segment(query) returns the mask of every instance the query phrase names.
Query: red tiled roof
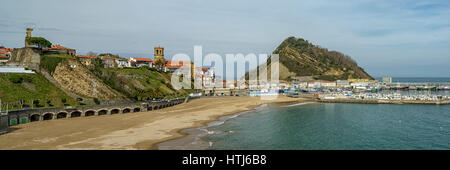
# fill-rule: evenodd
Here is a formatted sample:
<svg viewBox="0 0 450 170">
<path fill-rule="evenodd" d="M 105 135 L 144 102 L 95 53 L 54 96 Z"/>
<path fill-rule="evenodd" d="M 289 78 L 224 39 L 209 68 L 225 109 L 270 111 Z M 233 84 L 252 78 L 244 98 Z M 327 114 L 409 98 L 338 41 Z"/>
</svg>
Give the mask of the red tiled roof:
<svg viewBox="0 0 450 170">
<path fill-rule="evenodd" d="M 152 59 L 148 58 L 132 58 L 136 61 L 143 61 L 152 62 Z"/>
<path fill-rule="evenodd" d="M 0 59 L 8 59 L 10 57 L 5 55 L 0 55 Z"/>
<path fill-rule="evenodd" d="M 2 46 L 0 46 L 0 50 L 10 52 L 11 52 L 15 49 L 7 48 L 6 48 Z"/>
<path fill-rule="evenodd" d="M 52 45 L 51 48 L 52 49 L 71 49 L 63 46 L 61 46 L 57 44 L 56 45 Z"/>
<path fill-rule="evenodd" d="M 172 65 L 166 64 L 165 67 L 172 68 L 189 68 L 189 65 Z"/>
<path fill-rule="evenodd" d="M 7 54 L 9 54 L 9 52 L 5 51 L 0 51 L 0 53 Z"/>
<path fill-rule="evenodd" d="M 95 56 L 89 56 L 81 55 L 76 56 L 79 58 L 95 58 Z"/>
<path fill-rule="evenodd" d="M 103 56 L 102 59 L 106 59 L 115 60 L 117 58 L 107 56 Z"/>
</svg>

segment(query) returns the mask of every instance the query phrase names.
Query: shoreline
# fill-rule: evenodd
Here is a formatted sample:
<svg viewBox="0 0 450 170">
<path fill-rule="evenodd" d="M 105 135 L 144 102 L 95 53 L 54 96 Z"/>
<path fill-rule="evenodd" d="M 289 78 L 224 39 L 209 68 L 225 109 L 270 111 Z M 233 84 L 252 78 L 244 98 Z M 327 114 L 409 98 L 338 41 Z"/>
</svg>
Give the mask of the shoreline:
<svg viewBox="0 0 450 170">
<path fill-rule="evenodd" d="M 157 149 L 157 144 L 186 136 L 182 131 L 186 129 L 190 129 L 205 126 L 209 123 L 217 120 L 224 116 L 232 115 L 241 112 L 251 110 L 263 104 L 276 103 L 310 101 L 309 99 L 301 98 L 291 98 L 284 96 L 279 96 L 274 100 L 262 100 L 258 97 L 242 97 L 206 98 L 196 99 L 186 103 L 159 110 L 144 112 L 110 115 L 91 117 L 84 117 L 44 121 L 34 122 L 18 125 L 11 127 L 11 132 L 0 136 L 0 150 L 5 149 L 9 149 L 70 150 L 74 149 L 79 150 L 105 149 L 108 150 L 121 150 L 125 149 L 132 150 L 138 150 Z"/>
<path fill-rule="evenodd" d="M 223 125 L 230 120 L 237 118 L 241 116 L 249 114 L 256 113 L 260 111 L 274 107 L 288 107 L 301 105 L 316 104 L 320 103 L 312 100 L 305 100 L 303 101 L 293 101 L 281 102 L 267 103 L 256 106 L 251 109 L 244 111 L 234 113 L 220 116 L 218 119 L 212 120 L 205 124 L 204 126 L 181 129 L 178 133 L 184 135 L 181 137 L 172 139 L 160 142 L 153 145 L 152 149 L 157 150 L 207 150 L 214 143 L 205 141 L 204 138 L 210 134 L 210 128 Z M 224 132 L 220 131 L 220 133 L 234 133 L 234 131 L 226 131 Z M 211 132 L 215 133 L 218 131 L 213 131 Z"/>
<path fill-rule="evenodd" d="M 181 129 L 174 130 L 176 134 L 176 137 L 175 135 L 165 140 L 155 143 L 151 145 L 150 150 L 179 150 L 174 147 L 167 149 L 160 149 L 158 145 L 177 140 L 180 140 L 194 134 L 191 133 L 197 133 L 195 132 L 188 132 L 191 131 L 195 131 L 200 129 L 201 128 L 207 129 L 217 125 L 210 125 L 210 124 L 221 120 L 224 119 L 223 122 L 224 123 L 229 120 L 251 112 L 257 111 L 257 108 L 264 106 L 262 105 L 271 104 L 280 104 L 297 103 L 295 104 L 309 102 L 311 101 L 305 98 L 298 98 L 303 100 L 301 100 L 272 102 L 252 105 L 247 106 L 248 110 L 238 111 L 234 111 L 219 115 L 214 116 L 208 120 L 203 120 L 202 122 L 198 122 L 194 125 L 193 126 Z M 190 150 L 190 147 L 186 149 Z M 231 118 L 226 118 L 228 117 L 233 117 Z"/>
</svg>

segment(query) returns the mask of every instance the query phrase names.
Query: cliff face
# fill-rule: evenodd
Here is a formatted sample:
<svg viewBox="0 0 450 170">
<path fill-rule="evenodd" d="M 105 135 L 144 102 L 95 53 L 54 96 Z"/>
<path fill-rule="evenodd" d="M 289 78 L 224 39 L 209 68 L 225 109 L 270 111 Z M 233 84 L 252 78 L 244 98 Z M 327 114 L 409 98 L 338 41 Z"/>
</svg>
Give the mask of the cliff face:
<svg viewBox="0 0 450 170">
<path fill-rule="evenodd" d="M 78 61 L 71 59 L 65 59 L 58 64 L 52 74 L 53 77 L 60 86 L 62 88 L 69 91 L 82 96 L 90 98 L 107 99 L 122 99 L 123 95 L 112 89 L 101 81 L 82 65 Z"/>
<path fill-rule="evenodd" d="M 360 67 L 359 67 L 355 61 L 348 56 L 336 51 L 328 51 L 328 49 L 314 45 L 301 38 L 289 37 L 280 44 L 274 52 L 274 54 L 279 54 L 279 58 L 280 64 L 287 68 L 288 72 L 284 72 L 280 71 L 280 75 L 285 74 L 300 76 L 312 76 L 316 79 L 329 80 L 355 78 L 374 79 Z M 290 78 L 285 76 L 283 77 Z"/>
</svg>

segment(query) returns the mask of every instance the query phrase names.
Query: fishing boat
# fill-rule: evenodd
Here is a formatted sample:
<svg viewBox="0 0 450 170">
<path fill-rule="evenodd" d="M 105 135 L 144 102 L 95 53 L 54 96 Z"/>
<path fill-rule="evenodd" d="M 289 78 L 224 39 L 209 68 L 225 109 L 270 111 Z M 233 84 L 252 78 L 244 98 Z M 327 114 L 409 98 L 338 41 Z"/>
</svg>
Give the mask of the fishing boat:
<svg viewBox="0 0 450 170">
<path fill-rule="evenodd" d="M 390 88 L 392 89 L 390 90 L 400 90 L 405 91 L 409 90 L 409 87 L 407 86 L 395 86 Z"/>
<path fill-rule="evenodd" d="M 439 87 L 438 90 L 450 90 L 450 87 L 446 86 L 444 87 Z"/>
<path fill-rule="evenodd" d="M 420 86 L 422 87 L 417 87 L 417 90 L 421 91 L 422 89 L 422 91 L 425 90 L 435 91 L 437 88 L 434 86 Z"/>
</svg>

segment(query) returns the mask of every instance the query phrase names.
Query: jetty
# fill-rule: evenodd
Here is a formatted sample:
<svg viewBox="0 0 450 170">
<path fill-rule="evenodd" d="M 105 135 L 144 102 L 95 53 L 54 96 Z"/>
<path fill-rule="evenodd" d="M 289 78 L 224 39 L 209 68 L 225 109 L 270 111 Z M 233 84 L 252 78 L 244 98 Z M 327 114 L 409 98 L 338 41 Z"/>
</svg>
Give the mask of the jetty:
<svg viewBox="0 0 450 170">
<path fill-rule="evenodd" d="M 351 103 L 370 104 L 417 104 L 436 105 L 445 105 L 450 104 L 450 100 L 374 100 L 354 99 L 320 99 L 319 97 L 318 102 L 327 103 Z"/>
</svg>

